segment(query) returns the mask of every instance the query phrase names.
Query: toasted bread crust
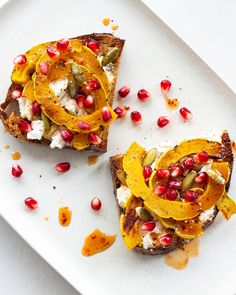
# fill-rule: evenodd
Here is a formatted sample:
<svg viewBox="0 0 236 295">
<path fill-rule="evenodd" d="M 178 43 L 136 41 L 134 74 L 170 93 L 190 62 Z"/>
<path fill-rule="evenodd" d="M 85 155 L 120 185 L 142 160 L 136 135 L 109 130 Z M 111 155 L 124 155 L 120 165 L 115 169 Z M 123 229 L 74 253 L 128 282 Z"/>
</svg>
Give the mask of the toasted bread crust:
<svg viewBox="0 0 236 295">
<path fill-rule="evenodd" d="M 75 37 L 78 39 L 85 45 L 92 40 L 97 40 L 100 44 L 99 55 L 105 55 L 111 48 L 116 47 L 120 50 L 116 59 L 112 65 L 112 72 L 114 76 L 114 79 L 111 86 L 111 92 L 108 98 L 108 104 L 112 107 L 115 92 L 115 88 L 117 79 L 120 62 L 120 57 L 124 46 L 125 40 L 115 37 L 111 34 L 105 33 L 95 33 L 91 34 Z M 14 111 L 15 114 L 19 113 L 18 104 L 11 97 L 12 91 L 18 88 L 18 85 L 12 83 L 8 90 L 8 92 L 5 101 L 0 106 L 0 117 L 5 127 L 6 131 L 18 139 L 30 143 L 37 143 L 50 145 L 50 140 L 44 139 L 40 140 L 28 140 L 26 134 L 21 132 L 18 128 L 16 119 L 12 124 L 7 124 L 6 120 L 7 120 L 11 112 Z M 107 147 L 109 130 L 109 126 L 106 126 L 103 132 L 101 137 L 102 141 L 100 145 L 91 145 L 84 150 L 88 150 L 96 152 L 103 152 L 103 153 L 107 151 Z M 73 149 L 73 147 L 67 147 Z"/>
<path fill-rule="evenodd" d="M 162 246 L 156 248 L 150 249 L 145 249 L 142 247 L 135 247 L 133 250 L 138 253 L 145 255 L 158 255 L 167 253 L 179 248 L 183 247 L 184 243 L 185 244 L 191 241 L 190 240 L 181 238 L 177 236 L 172 245 L 164 247 Z M 119 154 L 110 158 L 110 166 L 114 189 L 114 193 L 116 200 L 118 211 L 120 216 L 122 213 L 122 209 L 119 205 L 117 201 L 117 197 L 116 190 L 122 185 L 116 174 L 117 170 L 123 169 L 123 154 Z M 217 158 L 221 159 L 229 163 L 231 172 L 230 175 L 232 174 L 233 162 L 233 155 L 231 145 L 231 141 L 228 132 L 224 131 L 221 137 L 222 144 L 222 148 Z M 203 226 L 204 230 L 205 229 L 210 226 L 214 221 L 218 213 L 218 210 L 215 206 L 212 220 L 207 220 Z M 228 191 L 230 184 L 230 179 L 227 184 L 226 189 Z"/>
</svg>

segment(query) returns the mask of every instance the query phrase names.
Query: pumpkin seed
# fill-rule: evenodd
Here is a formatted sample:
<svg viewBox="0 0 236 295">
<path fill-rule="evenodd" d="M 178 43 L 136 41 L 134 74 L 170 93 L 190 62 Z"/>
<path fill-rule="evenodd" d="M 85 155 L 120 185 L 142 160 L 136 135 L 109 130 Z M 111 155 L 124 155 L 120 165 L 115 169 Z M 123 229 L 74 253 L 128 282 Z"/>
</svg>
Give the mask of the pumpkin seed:
<svg viewBox="0 0 236 295">
<path fill-rule="evenodd" d="M 209 168 L 206 172 L 210 178 L 212 178 L 216 183 L 224 185 L 225 184 L 225 180 L 222 176 L 219 171 L 210 169 Z"/>
<path fill-rule="evenodd" d="M 157 149 L 155 148 L 151 148 L 153 149 L 149 150 L 143 160 L 142 166 L 144 167 L 149 166 L 151 166 L 155 160 L 157 156 Z"/>
<path fill-rule="evenodd" d="M 45 131 L 49 131 L 51 126 L 50 124 L 50 120 L 45 116 L 43 112 L 42 111 L 41 116 L 42 120 L 44 125 Z"/>
<path fill-rule="evenodd" d="M 203 165 L 198 164 L 194 166 L 196 167 L 192 168 L 197 172 L 198 172 L 202 169 Z"/>
<path fill-rule="evenodd" d="M 117 57 L 118 53 L 118 51 L 119 51 L 117 47 L 114 47 L 112 50 L 107 53 L 108 54 L 104 56 L 102 60 L 102 66 L 105 66 L 110 63 Z"/>
<path fill-rule="evenodd" d="M 143 207 L 136 207 L 136 209 L 135 209 L 137 214 L 142 220 L 147 221 L 153 220 L 153 218 L 151 214 L 150 214 L 148 210 L 147 210 Z"/>
<path fill-rule="evenodd" d="M 122 185 L 123 185 L 127 186 L 126 179 L 126 175 L 124 171 L 125 170 L 117 170 L 116 175 L 120 181 Z"/>
<path fill-rule="evenodd" d="M 72 78 L 69 80 L 68 89 L 69 93 L 71 97 L 74 97 L 76 95 L 77 91 L 76 83 L 74 78 Z"/>
<path fill-rule="evenodd" d="M 193 170 L 192 169 L 184 179 L 182 183 L 182 190 L 185 190 L 183 191 L 190 189 L 192 186 L 194 182 L 197 172 Z"/>
<path fill-rule="evenodd" d="M 85 77 L 84 76 L 84 75 L 77 74 L 73 76 L 75 77 L 75 78 L 79 87 L 81 87 L 86 81 Z"/>
<path fill-rule="evenodd" d="M 53 134 L 57 131 L 59 126 L 55 124 L 52 124 L 49 131 L 46 131 L 44 135 L 44 138 L 49 139 L 51 138 Z"/>
<path fill-rule="evenodd" d="M 82 69 L 77 63 L 73 62 L 71 64 L 71 70 L 74 76 L 75 75 L 82 75 L 83 74 L 83 70 Z"/>
</svg>

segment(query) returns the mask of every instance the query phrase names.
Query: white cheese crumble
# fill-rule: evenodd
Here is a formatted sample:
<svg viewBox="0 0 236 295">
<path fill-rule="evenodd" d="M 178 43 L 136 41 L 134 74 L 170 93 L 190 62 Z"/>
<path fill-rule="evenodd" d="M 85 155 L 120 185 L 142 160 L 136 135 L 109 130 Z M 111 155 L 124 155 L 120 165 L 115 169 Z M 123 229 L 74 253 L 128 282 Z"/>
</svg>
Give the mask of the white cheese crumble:
<svg viewBox="0 0 236 295">
<path fill-rule="evenodd" d="M 121 208 L 123 208 L 126 202 L 131 195 L 131 191 L 130 190 L 127 186 L 121 185 L 122 186 L 117 189 L 117 197 L 118 203 Z"/>
<path fill-rule="evenodd" d="M 27 133 L 27 139 L 34 140 L 41 140 L 45 131 L 44 124 L 42 120 L 36 120 L 31 123 L 32 130 L 31 131 Z"/>
<path fill-rule="evenodd" d="M 65 92 L 66 88 L 67 89 L 69 81 L 67 80 L 69 79 L 63 78 L 61 79 L 55 80 L 49 83 L 49 87 L 53 90 L 55 94 L 58 98 L 60 100 L 64 96 Z"/>
<path fill-rule="evenodd" d="M 31 120 L 33 115 L 32 110 L 32 100 L 29 99 L 24 97 L 20 97 L 19 99 L 18 97 L 19 108 L 20 114 L 22 118 L 28 118 L 26 119 Z"/>
<path fill-rule="evenodd" d="M 52 149 L 57 148 L 61 149 L 65 147 L 67 145 L 65 141 L 63 139 L 61 135 L 60 131 L 56 131 L 53 135 L 51 139 L 51 141 L 50 148 Z"/>
<path fill-rule="evenodd" d="M 214 217 L 214 206 L 209 209 L 203 212 L 199 215 L 199 218 L 202 223 L 205 223 L 207 221 L 212 221 L 212 220 Z"/>
<path fill-rule="evenodd" d="M 66 91 L 63 96 L 59 101 L 59 104 L 66 109 L 71 113 L 73 114 L 77 114 L 78 110 L 78 107 L 76 101 L 70 97 L 69 93 Z"/>
<path fill-rule="evenodd" d="M 109 83 L 112 84 L 114 79 L 114 76 L 112 72 L 110 71 L 108 67 L 103 67 L 103 68 L 105 71 L 107 75 Z"/>
<path fill-rule="evenodd" d="M 155 233 L 160 234 L 166 233 L 164 231 L 164 229 L 160 222 L 156 222 L 156 226 L 152 232 L 147 232 L 143 234 L 142 239 L 142 244 L 144 249 L 147 249 L 155 247 L 154 241 L 153 240 L 151 236 L 151 233 Z"/>
</svg>

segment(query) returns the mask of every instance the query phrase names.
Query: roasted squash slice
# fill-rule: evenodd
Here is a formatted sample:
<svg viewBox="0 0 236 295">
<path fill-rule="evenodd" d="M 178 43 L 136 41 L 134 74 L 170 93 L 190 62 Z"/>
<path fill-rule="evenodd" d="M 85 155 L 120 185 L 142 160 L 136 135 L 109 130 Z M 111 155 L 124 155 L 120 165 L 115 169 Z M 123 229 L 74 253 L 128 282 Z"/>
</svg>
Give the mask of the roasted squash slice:
<svg viewBox="0 0 236 295">
<path fill-rule="evenodd" d="M 226 193 L 224 193 L 224 194 L 218 202 L 216 203 L 218 210 L 220 210 L 224 218 L 228 220 L 232 215 L 236 213 L 236 204 L 234 200 L 229 197 L 228 197 Z"/>
</svg>

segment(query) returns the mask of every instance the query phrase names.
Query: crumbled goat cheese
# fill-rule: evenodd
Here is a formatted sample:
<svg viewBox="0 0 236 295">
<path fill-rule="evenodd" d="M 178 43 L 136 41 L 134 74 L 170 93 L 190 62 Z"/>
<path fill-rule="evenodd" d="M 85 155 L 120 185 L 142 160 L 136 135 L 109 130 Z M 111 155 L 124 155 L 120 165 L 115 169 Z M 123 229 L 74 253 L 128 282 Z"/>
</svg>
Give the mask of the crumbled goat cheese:
<svg viewBox="0 0 236 295">
<path fill-rule="evenodd" d="M 209 209 L 201 213 L 199 216 L 200 221 L 203 223 L 207 221 L 212 221 L 212 220 L 214 217 L 214 210 L 215 212 L 214 206 Z"/>
<path fill-rule="evenodd" d="M 21 117 L 24 118 L 28 118 L 26 119 L 31 120 L 33 115 L 32 110 L 32 100 L 29 99 L 24 97 L 20 97 L 19 99 L 18 97 L 19 108 Z"/>
<path fill-rule="evenodd" d="M 120 185 L 122 186 L 117 189 L 117 197 L 118 203 L 121 208 L 123 208 L 126 202 L 131 195 L 131 192 L 129 188 L 123 185 Z"/>
<path fill-rule="evenodd" d="M 146 249 L 152 248 L 155 247 L 154 241 L 153 240 L 151 236 L 151 233 L 164 234 L 165 232 L 163 227 L 160 222 L 157 221 L 156 224 L 156 226 L 152 232 L 148 232 L 144 233 L 144 235 L 142 237 L 143 248 Z"/>
<path fill-rule="evenodd" d="M 57 148 L 61 149 L 65 147 L 66 146 L 66 142 L 63 139 L 61 135 L 60 131 L 56 131 L 53 135 L 51 139 L 51 141 L 50 148 L 52 149 Z"/>
<path fill-rule="evenodd" d="M 49 83 L 49 87 L 52 89 L 59 100 L 62 99 L 62 98 L 65 94 L 65 90 L 67 89 L 69 81 L 67 80 L 69 79 L 64 78 L 63 79 L 59 79 L 51 82 Z"/>
<path fill-rule="evenodd" d="M 42 120 L 36 120 L 31 123 L 32 130 L 31 131 L 27 133 L 27 139 L 34 140 L 41 140 L 45 131 L 44 124 Z"/>
</svg>

